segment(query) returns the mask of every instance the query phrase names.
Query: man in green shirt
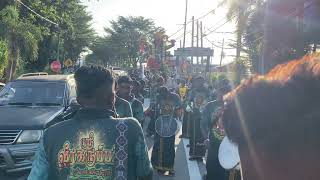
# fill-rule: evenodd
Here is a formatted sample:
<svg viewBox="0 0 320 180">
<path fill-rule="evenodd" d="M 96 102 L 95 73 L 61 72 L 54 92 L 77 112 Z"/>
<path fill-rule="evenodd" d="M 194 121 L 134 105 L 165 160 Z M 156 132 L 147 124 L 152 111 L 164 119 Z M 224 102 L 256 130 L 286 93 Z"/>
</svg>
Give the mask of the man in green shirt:
<svg viewBox="0 0 320 180">
<path fill-rule="evenodd" d="M 38 152 L 36 154 L 32 169 L 28 180 L 49 180 L 80 179 L 101 179 L 112 180 L 116 179 L 127 180 L 148 180 L 152 179 L 152 167 L 148 157 L 148 153 L 142 129 L 138 121 L 133 118 L 124 118 L 120 119 L 114 118 L 115 114 L 112 110 L 114 106 L 115 96 L 115 92 L 114 81 L 109 71 L 102 67 L 95 67 L 82 67 L 77 70 L 75 74 L 75 78 L 77 86 L 77 101 L 82 107 L 75 115 L 72 119 L 57 124 L 49 128 L 45 131 L 41 140 Z"/>
<path fill-rule="evenodd" d="M 120 97 L 119 98 L 116 94 L 115 99 L 115 111 L 117 115 L 117 117 L 122 118 L 129 117 L 133 117 L 133 115 L 130 103 L 126 100 Z"/>
<path fill-rule="evenodd" d="M 133 115 L 133 117 L 137 119 L 140 123 L 142 125 L 143 125 L 144 119 L 143 105 L 142 104 L 138 99 L 136 99 L 134 94 L 132 92 L 131 94 L 132 86 L 132 81 L 130 77 L 126 76 L 121 76 L 118 78 L 117 85 L 118 83 L 117 93 L 118 97 L 120 97 L 124 99 L 130 103 Z"/>
</svg>

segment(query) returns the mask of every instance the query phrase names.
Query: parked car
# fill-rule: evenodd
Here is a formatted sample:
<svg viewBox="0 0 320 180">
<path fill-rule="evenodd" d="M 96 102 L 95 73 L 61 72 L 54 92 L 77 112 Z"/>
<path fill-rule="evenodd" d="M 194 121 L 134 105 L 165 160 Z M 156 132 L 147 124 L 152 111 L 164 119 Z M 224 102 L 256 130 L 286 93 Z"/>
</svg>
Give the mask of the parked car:
<svg viewBox="0 0 320 180">
<path fill-rule="evenodd" d="M 35 76 L 31 76 L 21 77 L 7 84 L 0 92 L 0 170 L 4 171 L 8 173 L 18 172 L 31 169 L 32 161 L 37 150 L 39 141 L 45 129 L 72 116 L 76 111 L 76 106 L 72 106 L 75 104 L 76 92 L 75 81 L 72 75 L 46 75 L 44 76 L 39 75 Z"/>
<path fill-rule="evenodd" d="M 5 84 L 0 82 L 0 91 L 5 85 Z"/>
</svg>

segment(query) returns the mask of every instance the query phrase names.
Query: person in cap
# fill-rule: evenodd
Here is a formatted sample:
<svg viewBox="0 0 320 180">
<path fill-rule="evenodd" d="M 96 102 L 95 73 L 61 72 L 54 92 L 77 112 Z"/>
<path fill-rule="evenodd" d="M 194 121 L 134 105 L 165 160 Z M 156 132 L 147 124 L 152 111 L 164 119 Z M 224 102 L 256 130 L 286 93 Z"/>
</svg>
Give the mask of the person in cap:
<svg viewBox="0 0 320 180">
<path fill-rule="evenodd" d="M 320 167 L 320 143 L 319 139 L 320 131 L 320 103 L 320 59 L 318 55 L 308 55 L 300 60 L 296 60 L 277 66 L 264 76 L 255 76 L 244 82 L 228 95 L 225 99 L 225 105 L 222 120 L 226 133 L 230 140 L 238 146 L 241 164 L 242 178 L 248 180 L 320 180 L 320 175 L 319 171 Z"/>
<path fill-rule="evenodd" d="M 142 179 L 147 180 L 152 179 L 152 167 L 148 157 L 148 153 L 142 129 L 138 121 L 133 118 L 126 118 L 120 119 L 114 118 L 115 112 L 112 111 L 115 99 L 115 88 L 113 78 L 108 70 L 102 67 L 94 66 L 89 67 L 83 66 L 76 71 L 75 77 L 77 88 L 77 101 L 82 107 L 73 118 L 62 122 L 48 128 L 44 133 L 39 146 L 28 180 L 36 180 L 83 179 L 117 179 L 138 180 Z"/>
<path fill-rule="evenodd" d="M 140 123 L 142 127 L 143 126 L 144 118 L 143 106 L 141 102 L 137 99 L 136 99 L 134 94 L 132 92 L 131 94 L 132 86 L 132 80 L 127 76 L 121 76 L 118 78 L 117 85 L 118 83 L 117 90 L 117 95 L 130 103 L 133 115 L 133 117 L 137 119 Z"/>
</svg>

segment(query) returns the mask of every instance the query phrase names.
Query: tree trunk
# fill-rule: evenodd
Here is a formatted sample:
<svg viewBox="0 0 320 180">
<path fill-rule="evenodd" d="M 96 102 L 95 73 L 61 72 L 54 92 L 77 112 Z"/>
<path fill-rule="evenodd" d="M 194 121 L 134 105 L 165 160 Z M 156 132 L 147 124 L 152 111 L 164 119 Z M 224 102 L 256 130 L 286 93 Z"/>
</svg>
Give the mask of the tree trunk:
<svg viewBox="0 0 320 180">
<path fill-rule="evenodd" d="M 241 10 L 241 7 L 239 7 L 238 18 L 239 18 L 238 21 L 238 28 L 237 41 L 236 58 L 237 63 L 236 68 L 236 75 L 237 73 L 236 81 L 239 82 L 241 81 L 241 70 L 239 65 L 238 67 L 238 64 L 240 60 L 242 44 L 243 27 L 244 23 L 243 25 L 244 18 Z"/>
<path fill-rule="evenodd" d="M 239 17 L 238 22 L 238 27 L 237 42 L 236 57 L 238 61 L 240 59 L 241 51 L 242 37 L 243 31 L 242 27 L 243 29 L 243 16 L 241 12 L 242 12 L 240 7 L 239 10 L 238 19 Z"/>
<path fill-rule="evenodd" d="M 17 63 L 19 55 L 19 49 L 17 45 L 15 43 L 15 39 L 14 37 L 10 37 L 11 41 L 9 41 L 8 46 L 8 63 L 6 69 L 6 75 L 5 79 L 7 83 L 8 82 L 12 80 L 15 74 L 16 70 Z"/>
</svg>

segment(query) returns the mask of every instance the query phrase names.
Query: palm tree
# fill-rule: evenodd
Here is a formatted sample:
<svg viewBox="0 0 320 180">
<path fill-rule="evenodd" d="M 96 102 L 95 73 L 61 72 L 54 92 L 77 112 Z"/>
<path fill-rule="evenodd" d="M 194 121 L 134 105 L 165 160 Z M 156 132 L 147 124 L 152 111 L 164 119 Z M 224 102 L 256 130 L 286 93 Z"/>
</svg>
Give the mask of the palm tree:
<svg viewBox="0 0 320 180">
<path fill-rule="evenodd" d="M 264 33 L 264 29 L 265 7 L 265 2 L 261 2 L 260 5 L 258 2 L 256 8 L 253 9 L 252 12 L 248 18 L 247 25 L 244 32 L 243 39 L 244 43 L 243 43 L 247 51 L 248 56 L 251 66 L 252 64 L 252 68 L 251 70 L 255 73 L 259 72 L 261 67 L 260 62 L 260 58 L 262 54 L 263 41 Z"/>
<path fill-rule="evenodd" d="M 8 6 L 0 11 L 0 36 L 6 40 L 8 49 L 8 61 L 5 73 L 6 77 L 6 81 L 10 81 L 14 77 L 18 64 L 18 60 L 23 58 L 30 60 L 35 60 L 38 55 L 38 43 L 41 39 L 41 33 L 39 28 L 29 22 L 21 20 L 19 17 L 19 12 L 15 6 Z"/>
<path fill-rule="evenodd" d="M 236 23 L 237 40 L 236 43 L 236 59 L 238 62 L 242 60 L 240 60 L 242 48 L 243 43 L 242 42 L 243 37 L 249 22 L 250 18 L 251 15 L 256 12 L 256 7 L 263 2 L 265 1 L 263 0 L 225 0 L 228 4 L 228 9 L 227 18 L 229 19 L 233 19 Z M 237 73 L 237 81 L 240 81 L 240 72 L 238 72 L 238 69 L 236 69 Z"/>
</svg>

